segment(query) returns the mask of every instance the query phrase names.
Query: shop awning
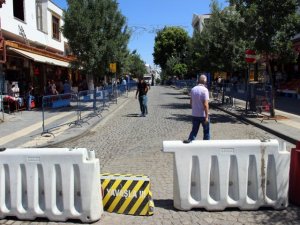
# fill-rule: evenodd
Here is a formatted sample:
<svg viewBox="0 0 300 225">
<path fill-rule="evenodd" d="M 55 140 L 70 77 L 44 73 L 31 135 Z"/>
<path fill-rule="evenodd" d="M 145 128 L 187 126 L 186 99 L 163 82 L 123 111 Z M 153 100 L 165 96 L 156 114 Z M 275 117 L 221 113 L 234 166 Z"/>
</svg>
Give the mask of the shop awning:
<svg viewBox="0 0 300 225">
<path fill-rule="evenodd" d="M 43 63 L 60 66 L 63 67 L 69 67 L 69 63 L 64 61 L 59 60 L 44 56 L 33 53 L 18 49 L 10 47 L 8 49 L 17 53 L 25 57 L 37 62 Z"/>
</svg>

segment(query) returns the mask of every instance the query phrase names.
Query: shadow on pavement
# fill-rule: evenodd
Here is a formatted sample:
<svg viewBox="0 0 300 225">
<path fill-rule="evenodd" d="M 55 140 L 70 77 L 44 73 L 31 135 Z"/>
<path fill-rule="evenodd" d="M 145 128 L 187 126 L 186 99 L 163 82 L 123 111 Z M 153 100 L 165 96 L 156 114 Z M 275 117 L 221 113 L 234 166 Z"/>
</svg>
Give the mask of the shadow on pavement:
<svg viewBox="0 0 300 225">
<path fill-rule="evenodd" d="M 186 97 L 175 97 L 178 99 L 184 99 L 189 100 L 191 98 L 188 96 Z"/>
<path fill-rule="evenodd" d="M 222 123 L 226 123 L 237 124 L 235 123 L 242 124 L 240 123 L 248 124 L 243 121 L 237 119 L 233 117 L 228 115 L 212 114 L 210 116 L 210 122 L 211 124 Z"/>
<path fill-rule="evenodd" d="M 158 200 L 154 200 L 154 203 L 155 207 L 167 209 L 165 210 L 176 210 L 173 206 L 173 200 L 169 199 L 160 199 Z"/>
<path fill-rule="evenodd" d="M 65 221 L 61 222 L 53 221 L 46 218 L 42 218 L 38 217 L 33 220 L 29 220 L 25 222 L 24 220 L 18 218 L 13 216 L 8 216 L 10 217 L 5 217 L 5 220 L 9 221 L 10 220 L 14 220 L 16 224 L 31 224 L 31 222 L 35 224 L 48 224 L 46 223 L 55 224 L 65 223 L 78 224 L 82 224 L 82 222 L 78 219 L 69 219 Z M 18 221 L 20 222 L 17 222 Z"/>
<path fill-rule="evenodd" d="M 133 113 L 135 114 L 129 114 L 122 116 L 125 117 L 140 117 L 138 113 Z"/>
<path fill-rule="evenodd" d="M 162 93 L 165 95 L 185 95 L 182 93 Z"/>
<path fill-rule="evenodd" d="M 263 220 L 267 222 L 266 224 L 300 224 L 300 213 L 296 206 L 289 206 L 287 209 L 278 211 L 271 208 L 260 208 L 259 210 L 259 214 L 257 214 L 253 215 L 253 218 L 258 221 L 256 222 L 261 222 L 261 216 L 263 215 L 265 219 Z"/>
<path fill-rule="evenodd" d="M 173 103 L 171 104 L 163 105 L 159 105 L 163 108 L 176 109 L 188 109 L 192 108 L 190 106 L 190 104 L 186 103 Z"/>
<path fill-rule="evenodd" d="M 211 124 L 224 123 L 238 124 L 242 124 L 242 123 L 247 125 L 249 124 L 244 121 L 239 120 L 231 116 L 222 115 L 216 114 L 211 114 L 210 117 L 210 122 Z M 166 117 L 166 119 L 180 121 L 192 123 L 192 117 L 191 115 L 175 114 L 171 114 L 171 117 Z"/>
<path fill-rule="evenodd" d="M 166 117 L 166 119 L 180 121 L 187 122 L 191 123 L 192 119 L 192 116 L 190 115 L 174 114 L 172 114 L 171 113 L 172 117 Z"/>
</svg>

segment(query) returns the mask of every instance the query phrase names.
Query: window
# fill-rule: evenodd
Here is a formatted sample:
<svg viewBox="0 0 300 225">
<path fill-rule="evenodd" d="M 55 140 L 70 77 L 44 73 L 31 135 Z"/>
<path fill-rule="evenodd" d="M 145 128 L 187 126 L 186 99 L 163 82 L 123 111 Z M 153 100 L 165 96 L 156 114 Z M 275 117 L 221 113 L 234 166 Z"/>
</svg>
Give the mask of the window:
<svg viewBox="0 0 300 225">
<path fill-rule="evenodd" d="M 23 21 L 25 21 L 24 12 L 24 0 L 13 0 L 13 11 L 14 17 L 15 17 Z"/>
<path fill-rule="evenodd" d="M 55 16 L 52 16 L 52 38 L 58 40 L 60 40 L 59 25 L 59 18 Z"/>
<path fill-rule="evenodd" d="M 40 0 L 36 0 L 36 15 L 37 25 L 37 29 L 43 31 L 43 15 L 42 4 Z"/>
</svg>

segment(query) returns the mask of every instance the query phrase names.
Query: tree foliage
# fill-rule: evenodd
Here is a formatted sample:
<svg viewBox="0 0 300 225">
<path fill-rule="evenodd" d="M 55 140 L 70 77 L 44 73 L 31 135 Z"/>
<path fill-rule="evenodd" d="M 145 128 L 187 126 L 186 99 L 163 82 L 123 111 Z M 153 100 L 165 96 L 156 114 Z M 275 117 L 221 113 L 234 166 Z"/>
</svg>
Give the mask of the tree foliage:
<svg viewBox="0 0 300 225">
<path fill-rule="evenodd" d="M 176 76 L 182 80 L 187 73 L 188 69 L 186 64 L 181 62 L 180 58 L 176 57 L 171 57 L 173 58 L 169 58 L 166 64 L 165 73 L 170 76 Z"/>
<path fill-rule="evenodd" d="M 296 59 L 296 55 L 292 47 L 292 39 L 296 34 L 300 32 L 299 26 L 300 22 L 300 16 L 296 11 L 299 1 L 297 0 L 251 0 L 253 1 L 245 0 L 231 0 L 230 2 L 236 5 L 237 10 L 239 11 L 244 18 L 247 25 L 248 37 L 249 41 L 253 43 L 254 48 L 264 59 L 267 65 L 267 71 L 269 74 L 270 80 L 273 87 L 273 100 L 271 110 L 271 116 L 275 116 L 275 74 L 274 67 L 275 63 L 282 63 L 291 62 Z"/>
<path fill-rule="evenodd" d="M 92 1 L 80 0 L 67 0 L 69 7 L 64 13 L 64 19 L 65 23 L 62 29 L 64 35 L 68 40 L 71 49 L 77 58 L 76 65 L 81 68 L 88 74 L 99 74 L 99 71 L 107 72 L 108 64 L 114 62 L 122 62 L 127 53 L 127 46 L 130 35 L 126 27 L 126 18 L 121 13 L 118 8 L 117 0 L 96 0 Z"/>
<path fill-rule="evenodd" d="M 191 43 L 192 55 L 190 56 L 191 60 L 191 65 L 198 71 L 208 71 L 212 72 L 217 71 L 223 71 L 232 72 L 241 70 L 247 67 L 244 58 L 244 54 L 247 43 L 244 39 L 243 25 L 244 21 L 240 14 L 236 11 L 234 7 L 227 7 L 222 10 L 216 1 L 212 1 L 211 8 L 211 18 L 204 24 L 204 28 L 202 32 L 196 31 L 194 32 Z"/>
<path fill-rule="evenodd" d="M 167 68 L 166 67 L 167 63 L 170 58 L 178 57 L 181 64 L 184 60 L 186 56 L 188 47 L 189 37 L 187 32 L 183 29 L 179 27 L 165 27 L 156 34 L 155 40 L 154 51 L 153 55 L 154 59 L 154 63 L 160 66 L 163 70 Z"/>
<path fill-rule="evenodd" d="M 299 14 L 296 13 L 297 6 L 299 1 L 295 0 L 264 0 L 266 1 L 254 0 L 250 1 L 244 0 L 232 0 L 231 2 L 236 5 L 237 8 L 244 18 L 247 25 L 248 38 L 253 44 L 253 46 L 258 53 L 270 58 L 274 58 L 278 61 L 283 62 L 289 62 L 295 60 L 295 55 L 292 46 L 292 39 L 299 31 L 300 20 Z"/>
<path fill-rule="evenodd" d="M 125 61 L 126 62 L 124 65 L 124 73 L 130 74 L 134 77 L 137 77 L 142 76 L 146 73 L 146 69 L 145 62 L 141 59 L 140 55 L 135 52 L 137 51 L 134 51 L 128 55 Z"/>
</svg>

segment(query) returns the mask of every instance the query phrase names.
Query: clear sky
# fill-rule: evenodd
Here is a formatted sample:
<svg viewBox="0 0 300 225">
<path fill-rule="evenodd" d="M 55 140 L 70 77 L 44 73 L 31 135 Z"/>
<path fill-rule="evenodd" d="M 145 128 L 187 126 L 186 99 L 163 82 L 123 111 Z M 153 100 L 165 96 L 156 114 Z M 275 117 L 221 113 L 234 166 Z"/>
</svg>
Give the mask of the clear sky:
<svg viewBox="0 0 300 225">
<path fill-rule="evenodd" d="M 210 12 L 210 0 L 117 0 L 119 3 L 120 10 L 127 19 L 127 24 L 133 31 L 129 44 L 130 51 L 137 50 L 144 62 L 153 65 L 153 56 L 152 56 L 154 45 L 154 38 L 155 38 L 157 29 L 161 29 L 165 26 L 180 26 L 188 32 L 191 37 L 192 33 L 192 20 L 193 14 L 206 14 Z M 51 0 L 62 8 L 67 8 L 66 0 Z M 227 0 L 218 0 L 222 8 L 227 5 Z"/>
</svg>

